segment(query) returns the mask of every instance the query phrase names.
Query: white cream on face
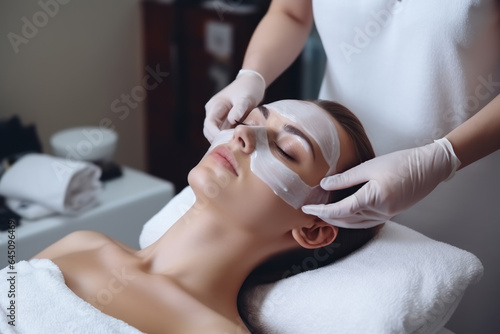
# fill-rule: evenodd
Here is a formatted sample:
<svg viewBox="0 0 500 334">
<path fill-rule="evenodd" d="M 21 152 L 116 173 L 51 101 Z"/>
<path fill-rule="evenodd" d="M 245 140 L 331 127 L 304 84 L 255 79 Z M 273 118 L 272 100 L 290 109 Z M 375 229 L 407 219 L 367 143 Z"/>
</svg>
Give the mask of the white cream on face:
<svg viewBox="0 0 500 334">
<path fill-rule="evenodd" d="M 255 148 L 250 157 L 250 167 L 253 173 L 271 188 L 273 192 L 294 208 L 299 209 L 302 205 L 314 203 L 326 203 L 329 194 L 318 185 L 312 187 L 306 184 L 297 173 L 290 169 L 271 152 L 268 140 L 267 128 L 260 126 L 249 126 L 255 136 Z M 334 174 L 340 153 L 340 143 L 335 125 L 323 111 L 314 104 L 295 100 L 285 100 L 272 103 L 265 106 L 275 111 L 283 117 L 298 125 L 317 142 L 325 159 L 329 166 L 326 176 Z M 221 131 L 214 139 L 209 151 L 221 144 L 229 142 L 233 138 L 234 129 Z M 310 148 L 306 141 L 299 136 L 295 136 L 308 153 Z"/>
<path fill-rule="evenodd" d="M 268 109 L 272 109 L 282 116 L 288 119 L 294 123 L 300 126 L 317 142 L 326 161 L 330 167 L 326 175 L 331 175 L 335 172 L 337 163 L 340 156 L 340 143 L 337 130 L 335 126 L 331 120 L 321 108 L 310 102 L 295 100 L 282 100 L 265 105 Z"/>
</svg>

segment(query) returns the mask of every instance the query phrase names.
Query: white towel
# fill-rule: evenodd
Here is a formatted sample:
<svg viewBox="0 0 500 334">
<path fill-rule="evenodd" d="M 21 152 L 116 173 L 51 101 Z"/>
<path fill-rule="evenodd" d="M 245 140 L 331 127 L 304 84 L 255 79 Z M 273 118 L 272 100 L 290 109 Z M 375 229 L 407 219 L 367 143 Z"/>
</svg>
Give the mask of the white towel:
<svg viewBox="0 0 500 334">
<path fill-rule="evenodd" d="M 360 333 L 381 334 L 419 333 L 432 334 L 442 329 L 457 307 L 467 287 L 481 278 L 483 271 L 481 263 L 473 254 L 444 243 L 436 241 L 406 227 L 389 221 L 374 239 L 357 251 L 331 265 L 301 274 L 273 283 L 254 288 L 245 298 L 246 308 L 254 325 L 262 329 L 263 333 L 297 334 L 322 333 L 356 334 Z"/>
<path fill-rule="evenodd" d="M 90 163 L 58 158 L 42 154 L 28 154 L 16 162 L 12 167 L 7 170 L 0 180 L 0 195 L 10 198 L 31 202 L 42 206 L 47 209 L 64 214 L 78 214 L 92 207 L 97 203 L 97 199 L 102 187 L 99 178 L 101 174 L 100 168 Z M 14 205 L 14 210 L 23 215 L 23 210 L 16 210 Z"/>
<path fill-rule="evenodd" d="M 56 212 L 42 205 L 35 203 L 31 201 L 13 198 L 7 198 L 5 203 L 9 209 L 21 216 L 22 218 L 30 220 L 34 220 L 39 219 L 56 214 Z"/>
<path fill-rule="evenodd" d="M 23 334 L 86 334 L 90 333 L 125 334 L 138 334 L 143 333 L 123 321 L 107 315 L 80 298 L 70 289 L 65 285 L 63 275 L 57 266 L 51 261 L 47 259 L 35 259 L 28 261 L 21 261 L 15 265 L 14 271 L 17 274 L 8 274 L 12 271 L 7 267 L 0 271 L 0 290 L 2 294 L 0 298 L 0 334 L 12 334 L 16 333 Z M 15 296 L 9 297 L 8 292 L 12 290 Z M 14 321 L 15 326 L 11 325 L 8 321 Z M 12 288 L 10 282 L 14 283 Z M 14 280 L 9 281 L 13 276 Z"/>
</svg>

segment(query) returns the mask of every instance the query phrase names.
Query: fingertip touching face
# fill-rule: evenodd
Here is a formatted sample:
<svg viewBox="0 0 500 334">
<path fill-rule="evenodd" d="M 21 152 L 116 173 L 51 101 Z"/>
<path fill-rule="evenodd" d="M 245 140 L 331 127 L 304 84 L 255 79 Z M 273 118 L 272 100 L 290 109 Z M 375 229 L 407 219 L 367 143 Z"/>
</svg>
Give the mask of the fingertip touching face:
<svg viewBox="0 0 500 334">
<path fill-rule="evenodd" d="M 239 145 L 246 146 L 245 150 L 249 154 L 250 170 L 278 196 L 289 205 L 297 210 L 304 204 L 315 203 L 327 203 L 329 193 L 320 188 L 319 183 L 323 177 L 336 173 L 340 155 L 341 145 L 339 137 L 345 136 L 341 128 L 329 114 L 314 103 L 295 100 L 283 100 L 253 109 L 242 122 L 234 129 L 221 131 L 214 140 L 209 152 L 221 145 L 238 141 Z"/>
</svg>

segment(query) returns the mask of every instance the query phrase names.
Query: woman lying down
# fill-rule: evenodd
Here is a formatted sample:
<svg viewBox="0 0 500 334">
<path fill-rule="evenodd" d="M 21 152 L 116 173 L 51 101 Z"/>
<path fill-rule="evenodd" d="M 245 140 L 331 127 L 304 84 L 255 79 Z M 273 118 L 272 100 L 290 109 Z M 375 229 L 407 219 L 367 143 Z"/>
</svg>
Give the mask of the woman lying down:
<svg viewBox="0 0 500 334">
<path fill-rule="evenodd" d="M 53 270 L 47 275 L 61 281 L 67 297 L 46 294 L 49 283 L 33 287 L 28 300 L 18 300 L 19 308 L 40 304 L 32 319 L 17 316 L 15 333 L 32 330 L 37 333 L 76 332 L 139 333 L 250 333 L 254 332 L 246 320 L 248 316 L 238 302 L 246 287 L 296 274 L 297 265 L 306 257 L 321 254 L 321 265 L 326 265 L 360 247 L 376 233 L 377 228 L 352 230 L 339 228 L 301 211 L 302 204 L 325 203 L 338 200 L 348 194 L 326 192 L 319 185 L 322 178 L 345 170 L 375 156 L 359 119 L 344 107 L 334 102 L 283 100 L 253 109 L 234 129 L 222 131 L 215 139 L 207 154 L 189 173 L 188 180 L 196 196 L 196 203 L 156 242 L 141 250 L 136 250 L 97 232 L 89 231 L 74 232 L 45 249 L 28 262 L 18 264 L 18 270 Z M 50 318 L 40 318 L 40 310 L 53 308 Z M 29 287 L 19 277 L 18 292 Z M 86 324 L 78 328 L 78 320 Z M 64 327 L 50 329 L 51 325 Z"/>
</svg>

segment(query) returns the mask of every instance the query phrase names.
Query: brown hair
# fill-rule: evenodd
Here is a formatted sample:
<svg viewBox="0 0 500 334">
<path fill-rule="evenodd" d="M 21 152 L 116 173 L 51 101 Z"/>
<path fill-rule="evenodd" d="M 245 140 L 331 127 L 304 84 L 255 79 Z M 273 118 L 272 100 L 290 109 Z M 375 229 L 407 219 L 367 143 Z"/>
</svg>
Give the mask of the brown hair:
<svg viewBox="0 0 500 334">
<path fill-rule="evenodd" d="M 246 317 L 245 307 L 242 302 L 242 296 L 247 290 L 255 285 L 274 282 L 280 279 L 292 276 L 299 273 L 318 268 L 330 264 L 356 250 L 370 240 L 379 231 L 379 226 L 366 229 L 352 229 L 340 228 L 336 238 L 330 245 L 315 249 L 299 248 L 276 255 L 255 268 L 245 281 L 238 297 L 238 308 L 243 320 L 249 329 L 254 332 Z M 359 119 L 348 109 L 339 103 L 323 100 L 311 101 L 329 113 L 341 124 L 352 140 L 355 150 L 356 160 L 353 166 L 374 158 L 375 154 L 371 144 Z M 331 192 L 329 203 L 336 202 L 356 192 L 363 185 L 358 185 L 353 187 Z"/>
</svg>

